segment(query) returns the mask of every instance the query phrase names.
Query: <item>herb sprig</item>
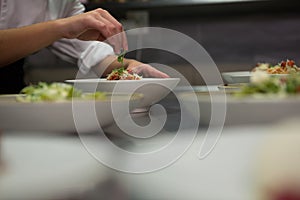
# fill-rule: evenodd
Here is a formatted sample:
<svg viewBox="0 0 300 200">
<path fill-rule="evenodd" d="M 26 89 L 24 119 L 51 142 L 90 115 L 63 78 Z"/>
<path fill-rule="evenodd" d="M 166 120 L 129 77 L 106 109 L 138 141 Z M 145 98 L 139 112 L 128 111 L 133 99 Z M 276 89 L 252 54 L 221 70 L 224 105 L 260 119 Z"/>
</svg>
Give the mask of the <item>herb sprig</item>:
<svg viewBox="0 0 300 200">
<path fill-rule="evenodd" d="M 117 61 L 121 64 L 121 68 L 125 68 L 124 63 L 124 59 L 126 52 L 127 54 L 126 50 L 122 49 L 120 50 L 120 54 L 118 54 Z"/>
</svg>

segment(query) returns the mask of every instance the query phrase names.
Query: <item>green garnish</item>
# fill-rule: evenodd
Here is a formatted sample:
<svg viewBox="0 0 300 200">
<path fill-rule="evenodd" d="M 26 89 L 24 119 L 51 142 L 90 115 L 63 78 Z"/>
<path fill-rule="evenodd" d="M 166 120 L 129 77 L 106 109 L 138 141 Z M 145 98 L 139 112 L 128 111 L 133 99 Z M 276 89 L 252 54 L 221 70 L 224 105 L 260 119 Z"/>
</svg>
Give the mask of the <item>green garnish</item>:
<svg viewBox="0 0 300 200">
<path fill-rule="evenodd" d="M 124 65 L 124 59 L 125 55 L 127 52 L 125 50 L 121 49 L 120 52 L 120 54 L 118 54 L 117 61 L 121 64 L 121 68 L 122 68 L 126 67 Z"/>
<path fill-rule="evenodd" d="M 122 68 L 119 68 L 112 70 L 112 73 L 117 73 L 118 75 L 122 75 L 126 69 L 124 67 L 120 67 Z"/>
<path fill-rule="evenodd" d="M 51 101 L 49 102 L 66 101 L 74 99 L 72 98 L 83 100 L 102 100 L 106 98 L 105 94 L 101 92 L 89 93 L 83 93 L 82 91 L 75 88 L 72 85 L 64 83 L 50 83 L 50 84 L 43 82 L 41 82 L 36 85 L 34 85 L 28 86 L 23 89 L 22 88 L 21 94 L 25 94 L 25 96 L 20 96 L 16 99 L 21 102 L 36 102 Z"/>
</svg>

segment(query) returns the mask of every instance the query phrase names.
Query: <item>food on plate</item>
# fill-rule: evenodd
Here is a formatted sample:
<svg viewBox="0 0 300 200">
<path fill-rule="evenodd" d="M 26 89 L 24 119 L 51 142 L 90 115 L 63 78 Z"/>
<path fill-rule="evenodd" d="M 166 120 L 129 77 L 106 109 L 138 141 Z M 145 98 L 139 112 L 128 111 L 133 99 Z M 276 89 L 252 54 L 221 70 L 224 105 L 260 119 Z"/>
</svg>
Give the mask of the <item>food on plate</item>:
<svg viewBox="0 0 300 200">
<path fill-rule="evenodd" d="M 117 58 L 117 61 L 121 64 L 121 68 L 115 69 L 107 76 L 107 80 L 140 80 L 143 78 L 137 74 L 125 69 L 124 62 L 124 56 L 125 58 L 126 51 L 125 51 L 121 49 L 121 51 Z"/>
<path fill-rule="evenodd" d="M 249 84 L 243 86 L 240 91 L 235 92 L 235 95 L 239 97 L 250 96 L 248 95 L 254 96 L 271 95 L 275 95 L 279 97 L 284 97 L 288 95 L 295 94 L 300 94 L 300 75 L 298 74 L 292 74 L 288 76 L 269 76 L 266 72 L 262 71 L 258 71 L 254 72 L 250 80 Z"/>
<path fill-rule="evenodd" d="M 141 80 L 142 78 L 142 76 L 140 76 L 137 74 L 127 70 L 123 67 L 121 68 L 115 69 L 107 76 L 107 80 Z"/>
<path fill-rule="evenodd" d="M 269 63 L 258 63 L 255 68 L 253 68 L 252 72 L 259 71 L 264 71 L 269 74 L 292 74 L 296 73 L 300 71 L 300 68 L 298 67 L 297 66 L 293 60 L 286 60 L 288 61 L 283 61 L 275 65 L 273 65 Z"/>
<path fill-rule="evenodd" d="M 63 101 L 68 101 L 73 99 L 88 100 L 102 100 L 106 99 L 106 97 L 105 93 L 100 92 L 90 93 L 83 93 L 82 91 L 75 88 L 72 85 L 64 83 L 49 83 L 41 82 L 36 85 L 32 85 L 28 86 L 21 90 L 20 94 L 24 94 L 24 96 L 19 96 L 17 97 L 17 101 L 24 102 L 39 102 L 48 101 L 52 102 Z"/>
</svg>

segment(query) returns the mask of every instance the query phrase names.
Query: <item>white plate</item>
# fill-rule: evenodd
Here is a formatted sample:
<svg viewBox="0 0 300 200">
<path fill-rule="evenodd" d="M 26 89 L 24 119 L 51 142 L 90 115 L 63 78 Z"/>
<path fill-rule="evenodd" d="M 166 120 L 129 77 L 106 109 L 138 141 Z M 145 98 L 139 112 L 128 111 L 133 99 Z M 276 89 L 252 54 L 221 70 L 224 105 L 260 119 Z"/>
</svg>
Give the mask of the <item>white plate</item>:
<svg viewBox="0 0 300 200">
<path fill-rule="evenodd" d="M 59 132 L 77 132 L 78 129 L 81 132 L 91 132 L 99 130 L 99 129 L 107 126 L 114 122 L 114 118 L 112 110 L 112 105 L 116 109 L 120 108 L 123 109 L 122 106 L 128 106 L 130 102 L 130 110 L 133 109 L 141 97 L 136 96 L 130 100 L 128 95 L 123 95 L 114 95 L 113 99 L 108 96 L 107 100 L 89 101 L 83 100 L 85 101 L 49 102 L 25 103 L 15 101 L 17 95 L 4 95 L 0 96 L 0 130 L 32 131 Z M 117 117 L 125 117 L 121 115 Z"/>
<path fill-rule="evenodd" d="M 226 101 L 224 104 L 224 95 L 220 92 L 214 91 L 210 93 L 214 96 L 214 104 L 216 111 L 220 110 L 221 106 L 226 106 L 225 125 L 255 124 L 262 123 L 269 123 L 288 118 L 293 116 L 300 115 L 300 97 L 293 97 L 281 99 L 271 98 L 256 99 L 252 98 L 245 98 L 241 99 L 233 97 L 229 94 L 226 94 Z M 211 121 L 212 109 L 212 103 L 210 95 L 208 92 L 196 92 L 197 99 L 191 97 L 196 93 L 188 92 L 180 94 L 180 98 L 184 101 L 191 102 L 191 104 L 197 102 L 199 106 L 200 112 L 200 124 L 204 125 L 208 125 Z M 196 109 L 187 107 L 185 108 L 195 116 L 197 116 Z M 189 103 L 185 104 L 189 105 Z"/>
<path fill-rule="evenodd" d="M 67 83 L 73 83 L 75 87 L 84 91 L 85 92 L 94 92 L 95 90 L 113 93 L 115 92 L 120 93 L 127 93 L 131 94 L 135 92 L 140 93 L 145 97 L 139 102 L 139 108 L 143 108 L 148 107 L 161 100 L 174 89 L 181 79 L 177 78 L 144 78 L 141 80 L 121 80 L 111 81 L 104 79 L 84 79 L 70 80 L 66 80 Z"/>
<path fill-rule="evenodd" d="M 222 76 L 226 83 L 232 84 L 241 83 L 248 83 L 250 82 L 250 78 L 252 75 L 253 74 L 249 71 L 237 71 L 235 72 L 226 72 L 222 73 Z M 277 76 L 284 77 L 290 75 L 288 74 L 268 74 L 271 76 Z"/>
<path fill-rule="evenodd" d="M 232 84 L 235 83 L 248 83 L 250 82 L 251 72 L 247 71 L 237 71 L 235 72 L 226 72 L 222 73 L 222 76 L 226 83 Z"/>
</svg>

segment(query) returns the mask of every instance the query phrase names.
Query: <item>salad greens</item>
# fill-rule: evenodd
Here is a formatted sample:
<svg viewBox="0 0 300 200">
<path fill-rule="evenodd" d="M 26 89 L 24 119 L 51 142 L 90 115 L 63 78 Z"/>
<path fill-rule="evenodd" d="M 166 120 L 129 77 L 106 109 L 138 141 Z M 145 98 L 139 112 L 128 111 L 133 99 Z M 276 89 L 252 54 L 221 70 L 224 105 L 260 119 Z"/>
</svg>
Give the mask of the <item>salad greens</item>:
<svg viewBox="0 0 300 200">
<path fill-rule="evenodd" d="M 236 92 L 234 96 L 243 97 L 251 95 L 249 96 L 255 96 L 268 95 L 275 96 L 273 95 L 280 96 L 285 96 L 293 94 L 300 94 L 300 75 L 294 74 L 293 75 L 283 76 L 268 76 L 262 80 L 258 81 L 251 81 L 248 85 L 244 85 L 241 89 L 241 90 Z"/>
<path fill-rule="evenodd" d="M 106 99 L 106 97 L 105 93 L 100 92 L 90 93 L 83 93 L 82 91 L 75 88 L 72 85 L 64 83 L 49 83 L 41 82 L 36 85 L 32 85 L 28 86 L 21 90 L 20 94 L 25 94 L 24 96 L 20 96 L 16 99 L 21 102 L 39 102 L 48 101 L 52 102 L 61 101 L 68 101 L 73 99 L 88 100 L 102 100 Z"/>
</svg>

